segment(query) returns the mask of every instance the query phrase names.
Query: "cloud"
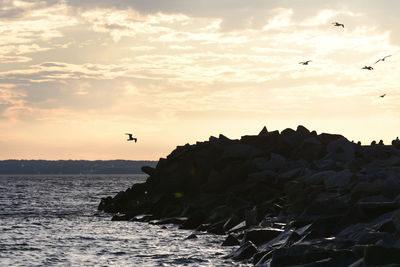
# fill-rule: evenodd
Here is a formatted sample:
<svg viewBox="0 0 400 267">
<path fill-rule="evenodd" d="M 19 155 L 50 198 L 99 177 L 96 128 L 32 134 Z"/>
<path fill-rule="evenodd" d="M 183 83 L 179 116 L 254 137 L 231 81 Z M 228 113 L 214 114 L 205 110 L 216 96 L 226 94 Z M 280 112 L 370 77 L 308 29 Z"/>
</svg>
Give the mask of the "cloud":
<svg viewBox="0 0 400 267">
<path fill-rule="evenodd" d="M 189 19 L 188 17 L 181 14 L 172 14 L 170 15 L 161 13 L 149 15 L 144 15 L 132 9 L 125 10 L 109 9 L 98 9 L 94 10 L 86 11 L 80 15 L 92 25 L 92 30 L 100 32 L 108 32 L 117 43 L 123 36 L 133 37 L 139 34 L 155 34 L 170 31 L 168 24 L 183 23 Z"/>
<path fill-rule="evenodd" d="M 14 62 L 25 62 L 30 61 L 24 55 L 30 53 L 38 52 L 50 49 L 52 45 L 48 43 L 51 39 L 63 36 L 60 30 L 61 28 L 77 24 L 77 19 L 69 15 L 69 8 L 64 1 L 47 7 L 44 1 L 37 2 L 25 1 L 3 1 L 0 10 L 3 16 L 0 16 L 0 58 L 7 63 Z M 43 41 L 48 41 L 45 44 Z"/>
<path fill-rule="evenodd" d="M 157 136 L 167 132 L 172 132 L 174 143 L 190 136 L 197 136 L 199 127 L 204 136 L 217 129 L 234 129 L 238 133 L 248 126 L 259 130 L 266 120 L 282 125 L 288 122 L 307 121 L 336 121 L 338 125 L 348 117 L 359 118 L 378 117 L 389 114 L 397 118 L 400 114 L 397 77 L 400 73 L 399 56 L 400 47 L 396 44 L 397 18 L 387 5 L 373 1 L 362 2 L 357 0 L 328 2 L 312 0 L 304 1 L 200 1 L 101 1 L 1 1 L 0 9 L 0 60 L 2 64 L 0 71 L 0 102 L 1 130 L 14 123 L 31 126 L 34 133 L 47 133 L 49 129 L 61 129 L 67 125 L 76 127 L 73 140 L 91 137 L 86 132 L 93 133 L 97 128 L 125 130 L 126 125 L 134 125 L 153 134 L 154 140 L 165 145 Z M 382 64 L 377 64 L 372 72 L 361 71 L 362 66 L 373 63 L 379 58 L 388 54 L 394 55 Z M 331 26 L 333 21 L 345 22 L 345 29 Z M 309 59 L 313 60 L 308 67 L 297 63 Z M 384 93 L 388 94 L 384 100 L 377 96 Z M 57 140 L 57 131 L 53 130 L 53 138 Z"/>
</svg>

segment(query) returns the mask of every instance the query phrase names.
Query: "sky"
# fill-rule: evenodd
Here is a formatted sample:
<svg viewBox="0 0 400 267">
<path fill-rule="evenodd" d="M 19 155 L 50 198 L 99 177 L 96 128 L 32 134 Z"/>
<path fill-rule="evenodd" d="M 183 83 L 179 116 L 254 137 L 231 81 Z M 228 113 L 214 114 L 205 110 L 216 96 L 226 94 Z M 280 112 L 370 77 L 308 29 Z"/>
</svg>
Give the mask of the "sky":
<svg viewBox="0 0 400 267">
<path fill-rule="evenodd" d="M 368 144 L 373 140 L 381 140 L 388 144 L 400 134 L 400 15 L 400 1 L 394 0 L 274 0 L 218 0 L 189 1 L 185 0 L 68 0 L 0 0 L 0 159 L 79 159 L 94 160 L 98 159 L 157 160 L 168 155 L 177 145 L 191 144 L 222 134 L 232 139 L 258 134 L 265 125 L 268 130 L 281 130 L 302 125 L 317 132 L 339 133 L 352 140 Z M 133 133 L 139 142 L 127 142 L 125 133 Z M 372 71 L 360 69 L 366 65 L 374 67 Z M 345 27 L 334 27 L 333 22 L 343 23 Z M 306 66 L 298 63 L 307 60 L 313 60 Z M 392 56 L 375 64 L 377 60 L 388 55 Z"/>
</svg>

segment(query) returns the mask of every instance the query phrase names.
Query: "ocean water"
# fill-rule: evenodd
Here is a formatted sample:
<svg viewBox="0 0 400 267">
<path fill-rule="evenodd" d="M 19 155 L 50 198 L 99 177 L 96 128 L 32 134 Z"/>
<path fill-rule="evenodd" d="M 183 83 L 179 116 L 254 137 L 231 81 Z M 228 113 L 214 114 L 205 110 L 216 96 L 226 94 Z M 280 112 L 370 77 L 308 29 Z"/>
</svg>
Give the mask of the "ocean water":
<svg viewBox="0 0 400 267">
<path fill-rule="evenodd" d="M 146 175 L 33 175 L 11 176 L 1 175 L 0 180 L 0 266 L 234 266 L 240 265 L 224 258 L 233 248 L 219 246 L 225 237 L 196 232 L 198 239 L 184 239 L 193 232 L 179 229 L 173 225 L 158 226 L 139 222 L 117 222 L 111 221 L 111 215 L 96 210 L 101 197 L 112 196 L 134 184 L 145 180 Z"/>
</svg>

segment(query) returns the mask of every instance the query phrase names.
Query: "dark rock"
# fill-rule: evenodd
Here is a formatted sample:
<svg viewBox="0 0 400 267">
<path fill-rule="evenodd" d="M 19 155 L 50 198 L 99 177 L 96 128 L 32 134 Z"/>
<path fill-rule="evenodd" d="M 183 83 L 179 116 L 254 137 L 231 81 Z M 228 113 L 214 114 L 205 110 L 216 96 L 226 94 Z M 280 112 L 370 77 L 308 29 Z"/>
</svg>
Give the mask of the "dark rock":
<svg viewBox="0 0 400 267">
<path fill-rule="evenodd" d="M 252 261 L 255 266 L 263 266 L 269 259 L 270 261 L 273 251 L 271 250 L 267 250 L 269 251 L 262 251 L 255 254 L 254 253 L 253 259 Z"/>
<path fill-rule="evenodd" d="M 400 149 L 400 141 L 398 137 L 396 139 L 391 142 L 393 143 L 391 143 L 394 148 L 399 149 Z"/>
<path fill-rule="evenodd" d="M 348 250 L 327 250 L 316 246 L 310 245 L 298 245 L 287 248 L 281 248 L 274 251 L 270 265 L 271 267 L 278 266 L 296 265 L 314 263 L 322 260 L 331 259 L 339 259 L 348 260 L 352 262 L 357 260 L 352 252 Z"/>
<path fill-rule="evenodd" d="M 245 213 L 245 218 L 246 226 L 253 226 L 258 224 L 257 211 L 257 207 L 255 206 L 250 210 L 246 210 Z"/>
<path fill-rule="evenodd" d="M 185 238 L 186 240 L 191 239 L 197 239 L 198 238 L 196 234 L 192 234 Z"/>
<path fill-rule="evenodd" d="M 291 148 L 293 149 L 294 148 L 300 145 L 301 141 L 302 141 L 298 135 L 297 132 L 292 129 L 288 128 L 286 129 L 284 129 L 281 133 L 281 135 L 283 142 Z"/>
<path fill-rule="evenodd" d="M 111 220 L 114 221 L 127 221 L 131 219 L 132 217 L 126 214 L 122 214 L 118 213 L 114 215 Z"/>
<path fill-rule="evenodd" d="M 400 249 L 398 248 L 388 248 L 380 246 L 367 246 L 365 250 L 364 262 L 365 266 L 379 266 L 393 264 L 400 264 Z"/>
<path fill-rule="evenodd" d="M 303 139 L 308 137 L 310 135 L 310 131 L 305 127 L 301 125 L 299 125 L 296 130 L 297 134 Z"/>
<path fill-rule="evenodd" d="M 219 235 L 223 235 L 225 234 L 225 230 L 224 230 L 223 226 L 225 222 L 226 221 L 221 221 L 216 223 L 215 223 L 210 226 L 207 230 L 207 232 Z"/>
<path fill-rule="evenodd" d="M 180 227 L 182 229 L 195 229 L 204 222 L 205 218 L 206 218 L 204 214 L 200 212 L 199 212 L 195 214 L 194 214 L 187 219 Z"/>
<path fill-rule="evenodd" d="M 285 230 L 287 231 L 283 231 L 277 236 L 271 240 L 259 246 L 259 250 L 262 251 L 269 251 L 273 249 L 276 249 L 285 247 L 290 245 L 300 240 L 301 236 L 292 230 Z"/>
<path fill-rule="evenodd" d="M 242 260 L 249 259 L 256 253 L 258 252 L 257 248 L 256 247 L 251 241 L 247 241 L 247 242 L 240 246 L 239 249 L 238 249 L 231 254 L 231 258 L 234 260 L 238 261 Z"/>
<path fill-rule="evenodd" d="M 241 222 L 227 231 L 230 233 L 232 233 L 246 229 L 247 227 L 246 221 L 243 221 Z"/>
<path fill-rule="evenodd" d="M 152 167 L 148 166 L 142 166 L 141 168 L 142 172 L 143 172 L 149 175 L 153 175 L 154 174 L 156 169 Z"/>
<path fill-rule="evenodd" d="M 260 244 L 268 242 L 273 239 L 279 235 L 283 232 L 283 230 L 274 228 L 266 228 L 262 229 L 257 229 L 247 230 L 245 233 L 244 237 L 244 241 L 251 241 L 256 245 L 260 245 Z"/>
<path fill-rule="evenodd" d="M 324 185 L 327 190 L 333 190 L 346 191 L 350 190 L 351 186 L 352 186 L 351 182 L 353 175 L 354 174 L 347 169 L 342 171 L 341 171 L 334 174 L 328 177 L 324 180 Z"/>
<path fill-rule="evenodd" d="M 227 160 L 228 159 L 249 159 L 261 156 L 265 155 L 263 154 L 265 153 L 261 150 L 246 144 L 233 144 L 226 146 L 223 153 L 221 157 L 221 159 Z"/>
<path fill-rule="evenodd" d="M 372 217 L 376 217 L 380 215 L 400 208 L 400 203 L 390 202 L 357 202 L 356 207 L 366 214 L 367 214 Z"/>
<path fill-rule="evenodd" d="M 400 232 L 400 210 L 396 210 L 398 211 L 395 211 L 391 219 L 392 219 L 392 220 L 397 231 Z"/>
<path fill-rule="evenodd" d="M 196 229 L 196 231 L 202 232 L 206 231 L 210 228 L 212 224 L 208 223 L 203 224 L 199 225 Z"/>
<path fill-rule="evenodd" d="M 321 142 L 315 137 L 308 137 L 310 138 L 305 138 L 301 144 L 298 148 L 294 153 L 297 158 L 300 158 L 309 161 L 313 160 L 318 159 L 323 156 L 324 150 L 324 148 Z"/>
<path fill-rule="evenodd" d="M 298 126 L 296 130 L 289 129 L 269 132 L 265 126 L 258 135 L 246 135 L 237 140 L 232 140 L 223 135 L 212 137 L 207 141 L 179 146 L 165 158 L 161 158 L 155 168 L 145 166 L 141 169 L 149 175 L 145 183 L 136 184 L 112 197 L 102 198 L 97 209 L 113 214 L 113 220 L 143 221 L 158 224 L 174 223 L 185 229 L 195 229 L 217 234 L 231 233 L 223 244 L 236 244 L 240 239 L 242 246 L 230 257 L 267 266 L 295 265 L 312 266 L 347 266 L 373 263 L 374 256 L 399 252 L 390 250 L 400 248 L 398 237 L 400 230 L 400 143 L 398 137 L 390 146 L 384 145 L 362 146 L 349 141 L 341 135 L 311 132 L 303 126 Z"/>
<path fill-rule="evenodd" d="M 239 240 L 234 236 L 232 235 L 228 235 L 222 244 L 222 246 L 235 246 L 240 244 Z"/>
<path fill-rule="evenodd" d="M 240 222 L 240 220 L 238 216 L 236 215 L 231 215 L 226 221 L 223 225 L 223 229 L 227 232 L 235 226 L 239 224 Z"/>
<path fill-rule="evenodd" d="M 349 162 L 353 160 L 355 156 L 354 145 L 345 138 L 343 137 L 331 142 L 327 145 L 326 149 L 328 153 L 327 157 L 331 158 L 337 161 L 345 162 Z"/>
<path fill-rule="evenodd" d="M 268 130 L 267 129 L 265 125 L 258 135 L 261 136 L 266 136 L 268 134 Z"/>
<path fill-rule="evenodd" d="M 130 219 L 129 221 L 146 222 L 150 222 L 150 221 L 155 219 L 153 215 L 149 214 L 139 214 L 141 215 L 137 215 Z"/>
</svg>

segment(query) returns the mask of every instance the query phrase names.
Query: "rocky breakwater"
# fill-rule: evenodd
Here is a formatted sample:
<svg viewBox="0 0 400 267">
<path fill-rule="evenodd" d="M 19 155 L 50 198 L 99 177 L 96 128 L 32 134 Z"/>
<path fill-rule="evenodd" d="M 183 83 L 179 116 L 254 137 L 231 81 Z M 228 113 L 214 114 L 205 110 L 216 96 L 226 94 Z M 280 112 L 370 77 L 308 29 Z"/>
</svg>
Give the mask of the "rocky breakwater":
<svg viewBox="0 0 400 267">
<path fill-rule="evenodd" d="M 98 208 L 114 215 L 112 220 L 134 220 L 160 224 L 171 223 L 178 224 L 181 228 L 227 235 L 224 246 L 235 246 L 229 257 L 237 261 L 251 262 L 256 265 L 275 266 L 295 265 L 314 266 L 376 266 L 400 263 L 400 140 L 394 140 L 391 145 L 376 144 L 365 146 L 351 142 L 341 135 L 311 132 L 301 125 L 296 130 L 290 129 L 268 132 L 265 127 L 258 135 L 244 136 L 239 140 L 232 140 L 222 135 L 191 145 L 178 146 L 166 159 L 160 159 L 156 168 L 146 167 L 142 168 L 149 176 L 145 183 L 136 184 L 113 197 L 103 198 Z"/>
</svg>

